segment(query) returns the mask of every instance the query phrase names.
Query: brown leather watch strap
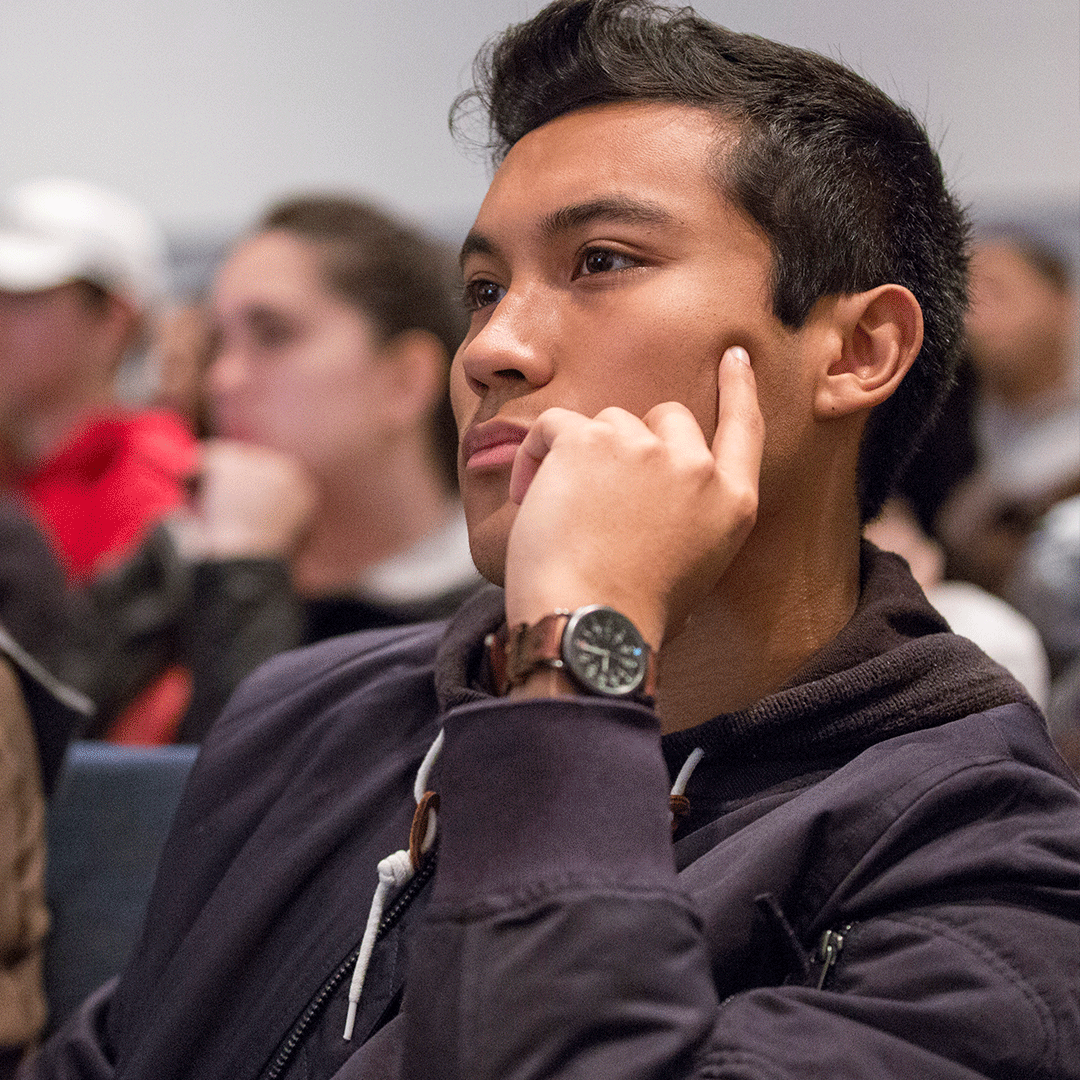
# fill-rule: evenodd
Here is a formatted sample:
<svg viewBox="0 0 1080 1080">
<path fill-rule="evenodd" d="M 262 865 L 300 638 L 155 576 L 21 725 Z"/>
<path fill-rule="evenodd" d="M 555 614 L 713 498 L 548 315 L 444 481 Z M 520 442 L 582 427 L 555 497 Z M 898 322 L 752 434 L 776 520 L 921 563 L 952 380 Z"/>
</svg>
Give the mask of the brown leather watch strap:
<svg viewBox="0 0 1080 1080">
<path fill-rule="evenodd" d="M 504 625 L 499 632 L 488 635 L 485 641 L 492 676 L 496 693 L 501 696 L 508 692 L 510 688 L 523 682 L 536 667 L 545 666 L 555 668 L 562 667 L 561 648 L 562 635 L 571 614 L 568 610 L 558 609 L 531 625 L 522 623 L 510 628 Z"/>
<path fill-rule="evenodd" d="M 564 666 L 561 653 L 562 636 L 571 614 L 568 610 L 559 609 L 543 617 L 534 624 L 520 624 L 509 629 L 506 647 L 506 684 L 509 689 L 523 682 L 539 667 L 560 668 Z"/>
</svg>

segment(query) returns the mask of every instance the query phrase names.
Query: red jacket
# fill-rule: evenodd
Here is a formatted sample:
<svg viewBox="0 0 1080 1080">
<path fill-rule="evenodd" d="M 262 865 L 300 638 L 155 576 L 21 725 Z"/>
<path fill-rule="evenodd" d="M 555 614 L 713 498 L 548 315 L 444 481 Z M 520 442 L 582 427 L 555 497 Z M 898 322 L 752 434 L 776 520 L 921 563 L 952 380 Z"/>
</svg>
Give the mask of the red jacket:
<svg viewBox="0 0 1080 1080">
<path fill-rule="evenodd" d="M 167 411 L 126 412 L 117 410 L 93 418 L 36 470 L 17 479 L 14 486 L 30 504 L 53 541 L 71 581 L 82 583 L 133 548 L 156 522 L 184 502 L 184 483 L 196 465 L 196 441 L 178 417 Z"/>
</svg>

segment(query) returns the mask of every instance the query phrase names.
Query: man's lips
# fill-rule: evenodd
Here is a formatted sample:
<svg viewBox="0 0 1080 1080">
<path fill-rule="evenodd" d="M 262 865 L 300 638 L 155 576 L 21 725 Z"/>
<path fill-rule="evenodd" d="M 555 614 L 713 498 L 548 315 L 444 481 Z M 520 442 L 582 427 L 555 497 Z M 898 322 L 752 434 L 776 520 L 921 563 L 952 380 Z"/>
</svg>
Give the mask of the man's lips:
<svg viewBox="0 0 1080 1080">
<path fill-rule="evenodd" d="M 518 448 L 528 432 L 527 427 L 502 421 L 486 421 L 467 430 L 462 440 L 462 458 L 467 470 L 475 470 L 508 467 L 512 464 Z"/>
</svg>

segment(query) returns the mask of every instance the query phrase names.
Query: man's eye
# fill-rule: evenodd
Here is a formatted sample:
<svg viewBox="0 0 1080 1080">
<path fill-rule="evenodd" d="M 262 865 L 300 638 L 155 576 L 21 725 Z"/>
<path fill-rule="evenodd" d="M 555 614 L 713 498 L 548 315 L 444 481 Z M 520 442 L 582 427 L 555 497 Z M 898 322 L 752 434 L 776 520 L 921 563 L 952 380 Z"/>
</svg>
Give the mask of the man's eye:
<svg viewBox="0 0 1080 1080">
<path fill-rule="evenodd" d="M 588 249 L 582 257 L 580 274 L 588 275 L 626 269 L 637 265 L 634 259 L 627 255 L 606 249 Z"/>
<path fill-rule="evenodd" d="M 464 305 L 468 311 L 477 311 L 485 307 L 497 304 L 501 299 L 505 291 L 502 287 L 493 282 L 485 280 L 479 280 L 466 283 L 463 292 Z"/>
</svg>

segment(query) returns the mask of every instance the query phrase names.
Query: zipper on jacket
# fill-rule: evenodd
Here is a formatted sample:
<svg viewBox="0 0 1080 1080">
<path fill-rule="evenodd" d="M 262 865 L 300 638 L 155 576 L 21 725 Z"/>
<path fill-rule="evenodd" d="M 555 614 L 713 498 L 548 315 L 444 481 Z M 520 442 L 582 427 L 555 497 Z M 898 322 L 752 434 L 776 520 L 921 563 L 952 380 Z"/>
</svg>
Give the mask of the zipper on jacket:
<svg viewBox="0 0 1080 1080">
<path fill-rule="evenodd" d="M 286 1037 L 280 1044 L 270 1065 L 261 1075 L 260 1080 L 278 1080 L 309 1029 L 335 992 L 350 974 L 356 962 L 360 949 L 359 943 L 331 974 L 313 997 Z M 437 848 L 433 848 L 425 858 L 415 874 L 381 920 L 375 938 L 376 943 L 392 928 L 415 897 L 434 873 Z"/>
<path fill-rule="evenodd" d="M 837 962 L 845 942 L 845 937 L 853 927 L 851 923 L 843 925 L 839 930 L 827 929 L 821 935 L 815 957 L 822 966 L 816 986 L 818 990 L 823 989 L 827 977 L 830 971 Z"/>
</svg>

